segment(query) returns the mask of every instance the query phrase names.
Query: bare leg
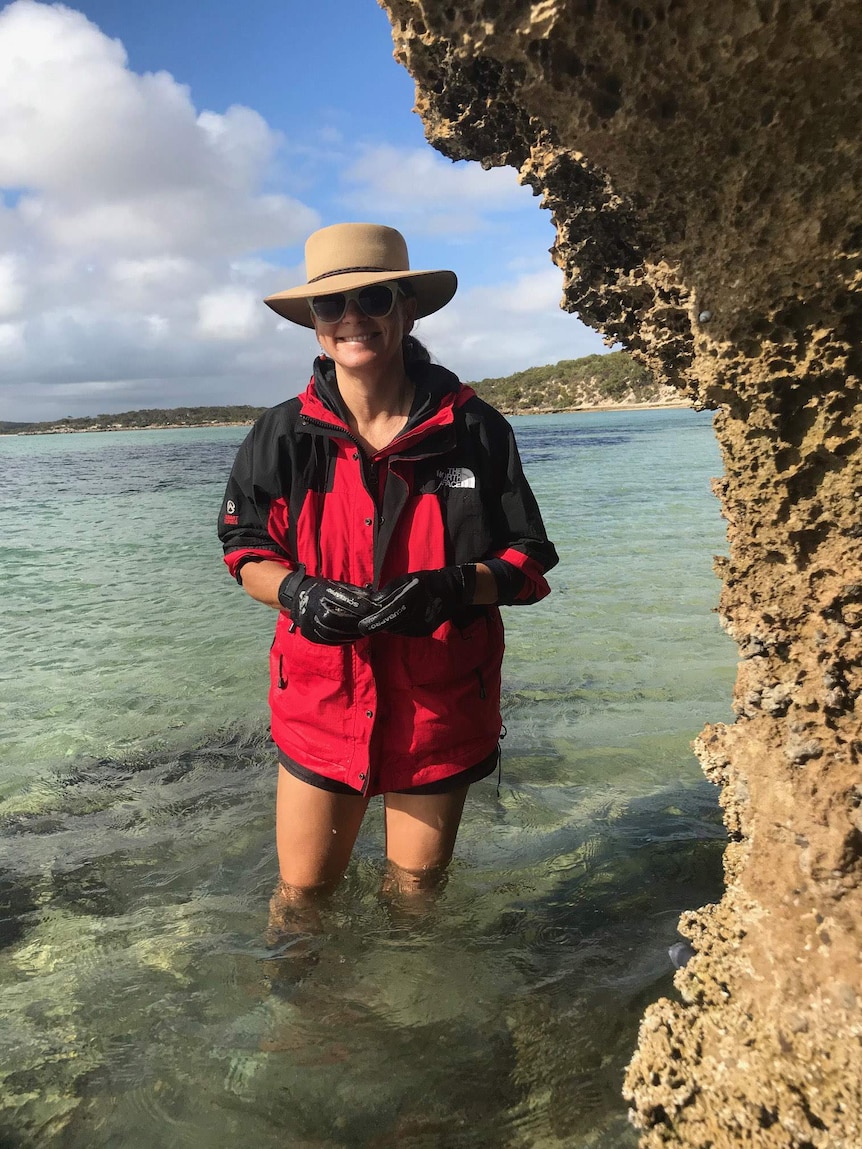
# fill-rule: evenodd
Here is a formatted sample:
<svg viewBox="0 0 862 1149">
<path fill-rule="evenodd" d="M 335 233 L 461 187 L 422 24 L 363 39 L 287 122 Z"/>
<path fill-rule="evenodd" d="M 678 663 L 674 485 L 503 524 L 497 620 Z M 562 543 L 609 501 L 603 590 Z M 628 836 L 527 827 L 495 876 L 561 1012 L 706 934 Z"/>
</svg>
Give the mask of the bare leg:
<svg viewBox="0 0 862 1149">
<path fill-rule="evenodd" d="M 320 931 L 319 900 L 337 885 L 347 866 L 368 801 L 360 796 L 333 794 L 301 781 L 280 767 L 276 806 L 276 835 L 280 877 L 270 901 L 266 943 L 272 948 L 281 948 L 283 957 L 304 958 L 308 936 Z"/>
<path fill-rule="evenodd" d="M 347 867 L 368 802 L 367 797 L 330 793 L 294 777 L 280 767 L 276 803 L 276 839 L 280 873 L 285 899 L 301 901 L 309 895 L 328 892 L 336 886 Z"/>
<path fill-rule="evenodd" d="M 384 888 L 386 892 L 408 894 L 432 889 L 440 884 L 453 852 L 468 789 L 465 785 L 456 791 L 435 795 L 416 795 L 389 793 L 385 795 L 386 850 L 388 863 L 387 879 Z"/>
</svg>

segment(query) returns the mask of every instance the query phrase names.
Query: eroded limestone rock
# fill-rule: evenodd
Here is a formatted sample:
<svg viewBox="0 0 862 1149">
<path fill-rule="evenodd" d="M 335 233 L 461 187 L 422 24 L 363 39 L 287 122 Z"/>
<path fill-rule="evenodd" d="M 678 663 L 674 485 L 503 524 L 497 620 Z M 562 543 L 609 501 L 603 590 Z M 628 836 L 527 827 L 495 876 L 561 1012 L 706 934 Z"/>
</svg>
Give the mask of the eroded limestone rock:
<svg viewBox="0 0 862 1149">
<path fill-rule="evenodd" d="M 731 841 L 725 856 L 727 891 L 721 902 L 686 915 L 681 928 L 699 953 L 675 978 L 681 1001 L 661 1000 L 647 1011 L 625 1088 L 645 1147 L 689 1145 L 857 1149 L 862 1143 L 862 967 L 859 950 L 862 872 L 862 540 L 860 440 L 860 112 L 862 8 L 855 0 L 757 0 L 733 2 L 569 0 L 386 0 L 399 58 L 417 80 L 417 105 L 431 142 L 448 156 L 515 166 L 552 212 L 558 235 L 551 255 L 565 273 L 564 304 L 703 406 L 714 408 L 726 475 L 716 487 L 728 525 L 730 560 L 720 562 L 721 618 L 741 649 L 734 725 L 708 727 L 696 746 L 707 775 L 720 786 Z"/>
</svg>

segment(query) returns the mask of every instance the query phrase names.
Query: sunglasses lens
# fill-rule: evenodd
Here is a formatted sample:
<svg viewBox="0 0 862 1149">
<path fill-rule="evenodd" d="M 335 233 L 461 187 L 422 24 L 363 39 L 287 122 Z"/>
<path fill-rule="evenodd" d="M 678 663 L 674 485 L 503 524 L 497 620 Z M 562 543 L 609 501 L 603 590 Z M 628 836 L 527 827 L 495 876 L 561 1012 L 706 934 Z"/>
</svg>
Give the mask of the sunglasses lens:
<svg viewBox="0 0 862 1149">
<path fill-rule="evenodd" d="M 346 309 L 346 299 L 344 293 L 313 297 L 311 301 L 311 309 L 320 321 L 326 323 L 334 323 L 341 319 Z"/>
<path fill-rule="evenodd" d="M 350 300 L 355 300 L 365 315 L 371 318 L 382 318 L 388 316 L 393 309 L 399 288 L 383 283 L 352 291 L 312 297 L 311 302 L 311 309 L 319 321 L 330 324 L 338 322 L 343 318 Z"/>
<path fill-rule="evenodd" d="M 395 295 L 393 288 L 386 284 L 373 285 L 360 290 L 357 297 L 357 301 L 362 311 L 370 318 L 381 318 L 386 316 L 391 312 L 394 305 Z"/>
</svg>

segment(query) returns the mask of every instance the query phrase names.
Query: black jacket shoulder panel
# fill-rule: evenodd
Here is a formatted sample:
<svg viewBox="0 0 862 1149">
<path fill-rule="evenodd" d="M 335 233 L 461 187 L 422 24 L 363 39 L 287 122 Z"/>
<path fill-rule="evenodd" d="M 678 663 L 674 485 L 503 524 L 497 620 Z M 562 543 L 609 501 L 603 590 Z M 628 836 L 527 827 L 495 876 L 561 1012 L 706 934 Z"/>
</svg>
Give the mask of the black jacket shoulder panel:
<svg viewBox="0 0 862 1149">
<path fill-rule="evenodd" d="M 270 535 L 267 528 L 271 504 L 276 497 L 288 495 L 290 490 L 290 467 L 285 465 L 285 457 L 279 447 L 286 441 L 291 441 L 301 406 L 301 398 L 296 396 L 268 409 L 257 419 L 240 446 L 228 481 L 219 520 L 219 534 L 225 553 L 238 550 L 260 550 L 291 558 Z"/>
<path fill-rule="evenodd" d="M 473 423 L 478 424 L 484 428 L 489 439 L 503 441 L 514 435 L 513 429 L 507 418 L 497 409 L 477 395 L 472 395 L 460 408 L 468 424 Z"/>
<path fill-rule="evenodd" d="M 252 431 L 261 435 L 268 434 L 282 434 L 293 430 L 300 414 L 302 401 L 301 396 L 297 395 L 267 409 L 256 421 L 252 427 Z"/>
</svg>

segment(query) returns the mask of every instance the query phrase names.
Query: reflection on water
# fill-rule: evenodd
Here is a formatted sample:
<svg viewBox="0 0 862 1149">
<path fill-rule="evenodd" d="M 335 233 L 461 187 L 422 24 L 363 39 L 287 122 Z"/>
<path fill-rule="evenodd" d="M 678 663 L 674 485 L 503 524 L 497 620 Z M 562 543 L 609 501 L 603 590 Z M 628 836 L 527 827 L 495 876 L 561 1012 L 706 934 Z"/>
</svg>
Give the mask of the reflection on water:
<svg viewBox="0 0 862 1149">
<path fill-rule="evenodd" d="M 0 975 L 5 1023 L 0 1029 L 0 1144 L 29 1149 L 286 1146 L 302 1149 L 533 1149 L 546 1146 L 621 1149 L 635 1145 L 619 1091 L 644 1006 L 672 988 L 668 951 L 680 910 L 718 898 L 723 832 L 714 793 L 702 779 L 687 745 L 705 720 L 725 717 L 732 658 L 709 612 L 717 593 L 708 558 L 722 536 L 705 480 L 718 469 L 708 425 L 688 411 L 517 421 L 523 454 L 564 561 L 554 576 L 555 594 L 534 609 L 507 612 L 504 771 L 472 789 L 449 883 L 422 915 L 382 892 L 382 809 L 375 799 L 345 882 L 322 911 L 274 949 L 267 941 L 267 909 L 276 871 L 273 839 L 274 765 L 263 714 L 263 678 L 270 617 L 231 588 L 214 553 L 211 518 L 239 432 L 178 432 L 1 443 L 28 490 L 43 469 L 42 510 L 5 506 L 20 560 L 7 586 L 18 663 L 2 684 L 11 720 L 3 733 L 5 801 L 0 809 Z M 49 529 L 55 542 L 51 587 L 20 573 L 37 564 Z M 166 539 L 170 542 L 171 580 L 164 580 Z M 129 469 L 119 475 L 119 449 L 129 454 Z"/>
</svg>

